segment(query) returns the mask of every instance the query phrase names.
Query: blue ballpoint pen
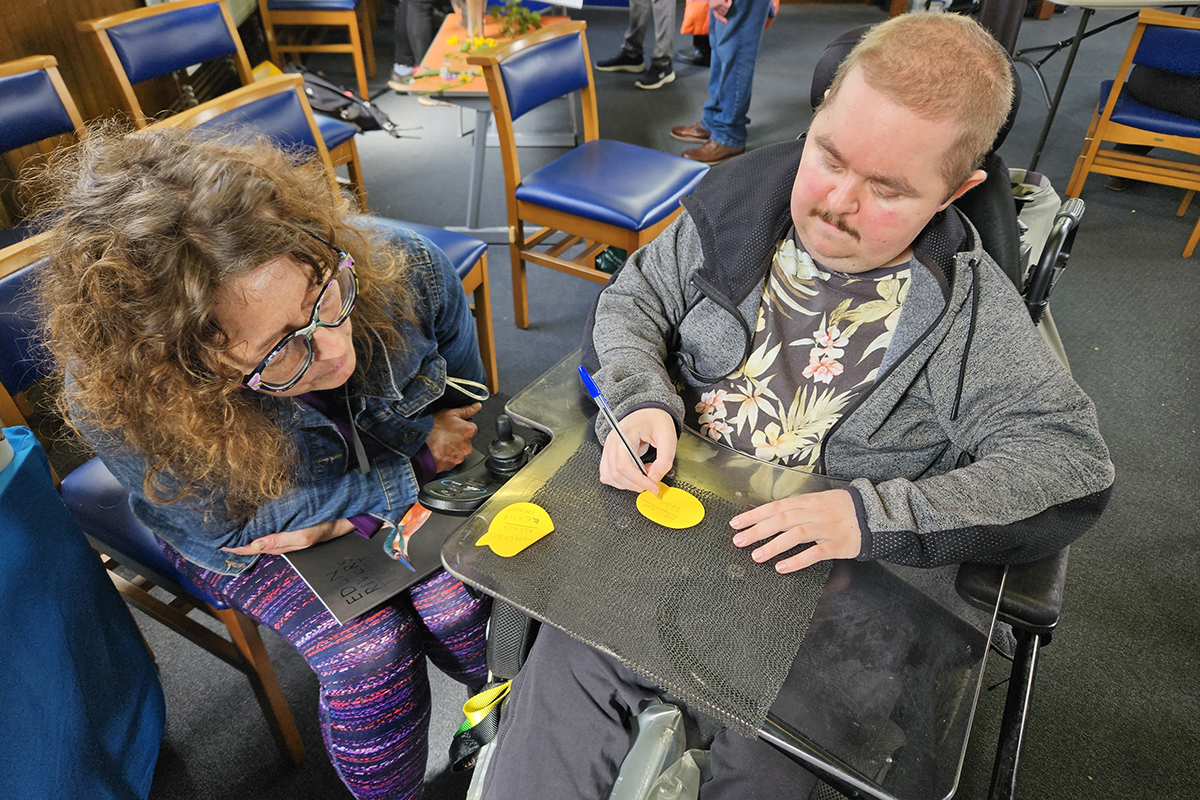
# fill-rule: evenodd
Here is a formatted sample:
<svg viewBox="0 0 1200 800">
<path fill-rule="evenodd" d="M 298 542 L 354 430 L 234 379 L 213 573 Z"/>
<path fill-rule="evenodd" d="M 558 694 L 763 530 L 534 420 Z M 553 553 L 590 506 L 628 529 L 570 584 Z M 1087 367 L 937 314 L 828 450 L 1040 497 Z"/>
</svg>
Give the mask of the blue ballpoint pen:
<svg viewBox="0 0 1200 800">
<path fill-rule="evenodd" d="M 636 465 L 644 476 L 649 477 L 642 461 L 621 430 L 613 412 L 591 376 L 582 365 L 578 369 L 583 383 L 591 398 L 596 404 L 620 439 Z"/>
</svg>

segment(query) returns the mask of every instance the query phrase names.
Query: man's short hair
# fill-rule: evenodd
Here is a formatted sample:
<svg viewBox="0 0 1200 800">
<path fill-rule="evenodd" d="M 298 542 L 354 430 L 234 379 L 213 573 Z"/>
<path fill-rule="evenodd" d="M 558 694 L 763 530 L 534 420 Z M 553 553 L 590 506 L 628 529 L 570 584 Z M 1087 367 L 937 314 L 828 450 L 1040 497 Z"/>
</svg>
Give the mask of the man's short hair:
<svg viewBox="0 0 1200 800">
<path fill-rule="evenodd" d="M 902 15 L 872 27 L 842 62 L 835 75 L 825 102 L 835 98 L 846 75 L 857 66 L 868 85 L 920 117 L 959 125 L 960 131 L 939 168 L 948 186 L 947 196 L 956 191 L 982 162 L 1009 113 L 1013 96 L 1013 83 L 1009 56 L 987 30 L 969 18 L 947 13 L 916 13 Z"/>
</svg>

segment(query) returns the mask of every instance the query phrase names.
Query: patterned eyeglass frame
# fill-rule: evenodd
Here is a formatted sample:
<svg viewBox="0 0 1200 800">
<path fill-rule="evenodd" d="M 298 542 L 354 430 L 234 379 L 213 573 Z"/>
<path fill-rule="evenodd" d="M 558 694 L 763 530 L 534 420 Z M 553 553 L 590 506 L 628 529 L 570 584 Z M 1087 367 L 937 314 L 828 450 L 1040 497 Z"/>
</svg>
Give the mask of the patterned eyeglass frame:
<svg viewBox="0 0 1200 800">
<path fill-rule="evenodd" d="M 280 340 L 254 369 L 243 377 L 242 386 L 251 390 L 278 393 L 287 391 L 296 385 L 304 376 L 312 365 L 314 356 L 312 338 L 317 328 L 324 327 L 336 328 L 345 323 L 356 304 L 359 286 L 353 258 L 350 254 L 335 246 L 325 239 L 309 231 L 308 235 L 328 246 L 337 253 L 339 260 L 337 268 L 329 282 L 325 284 L 317 298 L 308 324 L 288 334 Z M 281 353 L 286 346 L 298 336 L 305 339 L 308 352 L 307 361 L 303 368 L 287 383 L 278 387 L 263 386 L 261 373 L 269 366 L 269 362 Z M 334 324 L 321 321 L 319 315 L 321 306 L 331 286 L 338 281 L 342 271 L 348 269 L 351 273 L 353 298 Z"/>
</svg>

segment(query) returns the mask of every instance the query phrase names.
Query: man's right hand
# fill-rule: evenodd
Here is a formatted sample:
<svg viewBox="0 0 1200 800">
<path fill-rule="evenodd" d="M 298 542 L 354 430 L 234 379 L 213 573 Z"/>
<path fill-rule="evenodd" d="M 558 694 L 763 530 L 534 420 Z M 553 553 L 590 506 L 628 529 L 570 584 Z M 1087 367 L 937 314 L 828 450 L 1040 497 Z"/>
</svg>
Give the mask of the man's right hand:
<svg viewBox="0 0 1200 800">
<path fill-rule="evenodd" d="M 605 441 L 600 468 L 600 478 L 602 483 L 621 489 L 639 492 L 649 491 L 657 495 L 659 481 L 671 469 L 676 451 L 678 438 L 673 417 L 667 412 L 658 408 L 645 408 L 632 412 L 620 421 L 620 427 L 628 441 L 639 454 L 644 454 L 651 445 L 657 450 L 657 459 L 646 467 L 649 477 L 642 475 L 625 448 L 616 432 L 611 430 Z"/>
<path fill-rule="evenodd" d="M 732 0 L 709 0 L 710 9 L 715 17 L 722 23 L 727 24 L 728 20 L 727 18 L 732 8 Z"/>
</svg>

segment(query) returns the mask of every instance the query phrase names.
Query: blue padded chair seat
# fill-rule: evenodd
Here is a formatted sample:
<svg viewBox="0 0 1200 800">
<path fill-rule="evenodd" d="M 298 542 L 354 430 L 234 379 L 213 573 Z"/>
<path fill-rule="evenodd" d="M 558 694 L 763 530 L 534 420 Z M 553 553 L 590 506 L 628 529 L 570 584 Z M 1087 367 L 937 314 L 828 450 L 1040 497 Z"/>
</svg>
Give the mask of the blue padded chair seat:
<svg viewBox="0 0 1200 800">
<path fill-rule="evenodd" d="M 327 149 L 332 150 L 351 139 L 357 134 L 358 129 L 350 123 L 327 115 L 314 112 L 314 117 Z"/>
<path fill-rule="evenodd" d="M 680 157 L 614 140 L 594 140 L 577 147 L 548 165 L 526 176 L 514 192 L 517 199 L 630 230 L 636 231 L 654 225 L 678 208 L 680 198 L 691 192 L 707 170 L 706 166 Z"/>
<path fill-rule="evenodd" d="M 269 10 L 298 10 L 321 11 L 354 11 L 359 4 L 359 0 L 269 0 L 268 5 Z"/>
<path fill-rule="evenodd" d="M 466 277 L 479 259 L 487 251 L 487 244 L 479 239 L 460 233 L 450 231 L 440 228 L 373 216 L 355 216 L 355 221 L 385 233 L 390 230 L 404 230 L 413 231 L 428 239 L 445 253 L 453 265 L 460 280 Z"/>
<path fill-rule="evenodd" d="M 1194 138 L 1200 138 L 1200 121 L 1195 120 L 1150 107 L 1135 100 L 1123 93 L 1118 99 L 1111 118 L 1115 123 L 1166 135 Z M 1110 80 L 1102 82 L 1099 103 L 1101 111 L 1107 101 L 1114 82 Z"/>
<path fill-rule="evenodd" d="M 136 518 L 128 502 L 128 492 L 115 478 L 99 458 L 93 458 L 64 478 L 61 485 L 62 498 L 86 534 L 111 546 L 143 566 L 176 583 L 193 595 L 220 609 L 228 608 L 227 604 L 184 578 L 175 568 L 162 552 L 153 533 Z"/>
<path fill-rule="evenodd" d="M 57 135 L 74 131 L 75 127 L 46 71 L 37 70 L 0 78 L 0 153 L 17 148 Z"/>
</svg>

